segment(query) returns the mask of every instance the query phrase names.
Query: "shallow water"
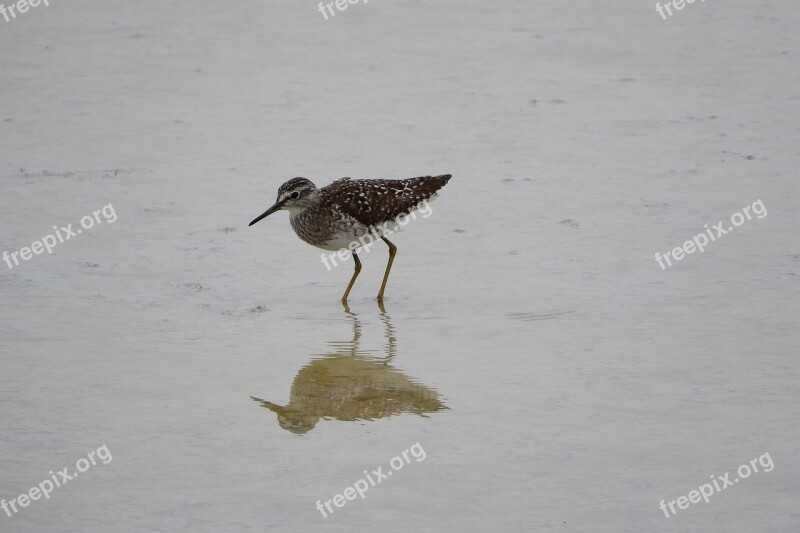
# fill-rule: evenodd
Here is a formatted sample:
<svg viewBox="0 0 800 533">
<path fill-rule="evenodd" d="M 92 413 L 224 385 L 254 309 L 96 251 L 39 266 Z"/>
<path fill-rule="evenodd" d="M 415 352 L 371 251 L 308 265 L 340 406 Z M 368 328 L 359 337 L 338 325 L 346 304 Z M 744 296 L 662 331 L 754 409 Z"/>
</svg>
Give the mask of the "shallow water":
<svg viewBox="0 0 800 533">
<path fill-rule="evenodd" d="M 79 1 L 33 9 L 1 30 L 4 99 L 0 99 L 1 250 L 14 251 L 111 203 L 116 215 L 10 270 L 0 263 L 0 422 L 0 499 L 12 499 L 105 444 L 112 457 L 9 517 L 0 510 L 0 531 L 791 531 L 798 526 L 798 315 L 797 184 L 798 10 L 791 2 L 694 4 L 663 22 L 650 5 L 510 2 L 369 2 L 325 22 L 312 5 L 252 4 L 235 8 L 216 2 L 150 5 Z M 388 253 L 381 242 L 361 256 L 364 267 L 345 309 L 338 301 L 351 274 L 352 261 L 327 271 L 318 251 L 294 237 L 284 212 L 248 228 L 247 223 L 272 204 L 278 185 L 299 174 L 323 185 L 338 177 L 403 177 L 453 173 L 427 219 L 414 220 L 393 239 L 398 248 L 383 310 L 375 301 Z M 658 507 L 767 452 L 775 464 L 667 519 Z M 761 199 L 767 214 L 750 220 L 663 271 L 653 259 Z M 317 507 L 361 481 L 369 490 L 324 514 Z M 393 475 L 372 485 L 378 467 Z"/>
</svg>

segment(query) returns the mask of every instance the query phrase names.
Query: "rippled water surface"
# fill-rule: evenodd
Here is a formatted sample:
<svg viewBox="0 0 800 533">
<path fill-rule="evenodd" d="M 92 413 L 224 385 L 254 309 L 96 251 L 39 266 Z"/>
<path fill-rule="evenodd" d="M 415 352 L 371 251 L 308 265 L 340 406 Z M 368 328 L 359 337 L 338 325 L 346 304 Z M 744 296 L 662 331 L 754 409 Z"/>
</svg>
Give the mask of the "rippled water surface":
<svg viewBox="0 0 800 533">
<path fill-rule="evenodd" d="M 789 1 L 694 3 L 664 22 L 650 5 L 578 3 L 360 2 L 326 22 L 313 4 L 137 3 L 76 1 L 35 8 L 0 28 L 4 96 L 0 101 L 0 251 L 15 251 L 110 204 L 116 215 L 11 269 L 0 263 L 0 500 L 10 501 L 65 468 L 80 475 L 8 516 L 0 510 L 0 532 L 243 531 L 794 531 L 800 523 L 798 424 L 798 135 L 798 9 Z M 353 268 L 350 260 L 328 271 L 317 250 L 296 239 L 283 212 L 248 228 L 247 223 L 271 205 L 281 182 L 302 175 L 322 186 L 341 176 L 397 178 L 445 173 L 454 174 L 427 218 L 416 219 L 391 240 L 399 247 L 383 307 L 375 299 L 389 252 L 380 241 L 360 257 L 364 266 L 346 307 L 339 302 Z M 775 463 L 667 519 L 658 502 L 673 500 L 767 453 Z M 759 200 L 766 210 L 662 271 L 654 259 Z"/>
</svg>

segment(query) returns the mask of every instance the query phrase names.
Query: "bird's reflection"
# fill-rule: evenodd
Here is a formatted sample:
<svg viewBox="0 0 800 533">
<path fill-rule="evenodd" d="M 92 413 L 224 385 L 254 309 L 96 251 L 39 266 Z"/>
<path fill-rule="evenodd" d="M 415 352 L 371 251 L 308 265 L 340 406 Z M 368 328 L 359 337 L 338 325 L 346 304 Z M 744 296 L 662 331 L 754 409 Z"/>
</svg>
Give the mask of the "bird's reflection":
<svg viewBox="0 0 800 533">
<path fill-rule="evenodd" d="M 382 307 L 380 316 L 384 325 L 386 344 L 383 357 L 376 357 L 369 351 L 360 350 L 361 324 L 357 316 L 345 304 L 345 314 L 353 323 L 353 337 L 351 341 L 327 343 L 333 348 L 331 352 L 317 357 L 298 371 L 291 386 L 289 404 L 281 406 L 259 398 L 250 397 L 264 407 L 276 413 L 281 428 L 296 434 L 304 434 L 314 428 L 320 419 L 334 419 L 344 421 L 373 420 L 402 413 L 413 413 L 421 416 L 447 408 L 442 402 L 436 391 L 421 384 L 392 366 L 391 362 L 396 354 L 397 343 L 394 328 L 388 315 Z"/>
</svg>

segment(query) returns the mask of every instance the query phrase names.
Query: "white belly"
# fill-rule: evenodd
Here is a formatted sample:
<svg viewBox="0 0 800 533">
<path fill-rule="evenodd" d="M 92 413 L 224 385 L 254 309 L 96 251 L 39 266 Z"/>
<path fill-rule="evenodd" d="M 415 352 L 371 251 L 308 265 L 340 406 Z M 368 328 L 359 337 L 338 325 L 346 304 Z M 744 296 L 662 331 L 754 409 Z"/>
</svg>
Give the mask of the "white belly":
<svg viewBox="0 0 800 533">
<path fill-rule="evenodd" d="M 365 227 L 364 231 L 357 231 L 353 230 L 344 232 L 337 232 L 324 243 L 315 245 L 323 250 L 335 251 L 345 249 L 357 249 L 376 240 L 380 240 L 380 236 L 386 233 L 384 231 L 374 234 L 369 233 Z"/>
</svg>

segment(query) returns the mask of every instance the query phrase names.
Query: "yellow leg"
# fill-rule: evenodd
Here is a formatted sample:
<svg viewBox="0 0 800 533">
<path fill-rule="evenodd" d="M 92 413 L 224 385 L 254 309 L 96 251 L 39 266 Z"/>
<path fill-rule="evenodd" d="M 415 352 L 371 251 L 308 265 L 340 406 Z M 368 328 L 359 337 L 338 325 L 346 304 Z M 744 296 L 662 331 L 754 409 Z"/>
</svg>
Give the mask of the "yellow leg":
<svg viewBox="0 0 800 533">
<path fill-rule="evenodd" d="M 382 284 L 377 299 L 378 297 L 379 302 L 383 300 L 384 293 L 388 278 L 391 268 L 393 261 L 397 251 L 397 247 L 387 239 L 384 237 L 380 237 L 385 241 L 389 247 L 389 258 L 386 269 Z"/>
<path fill-rule="evenodd" d="M 342 301 L 346 306 L 347 299 L 356 279 L 361 271 L 361 263 L 358 257 L 354 251 L 352 254 L 355 264 L 354 273 L 344 294 L 342 297 Z"/>
</svg>

